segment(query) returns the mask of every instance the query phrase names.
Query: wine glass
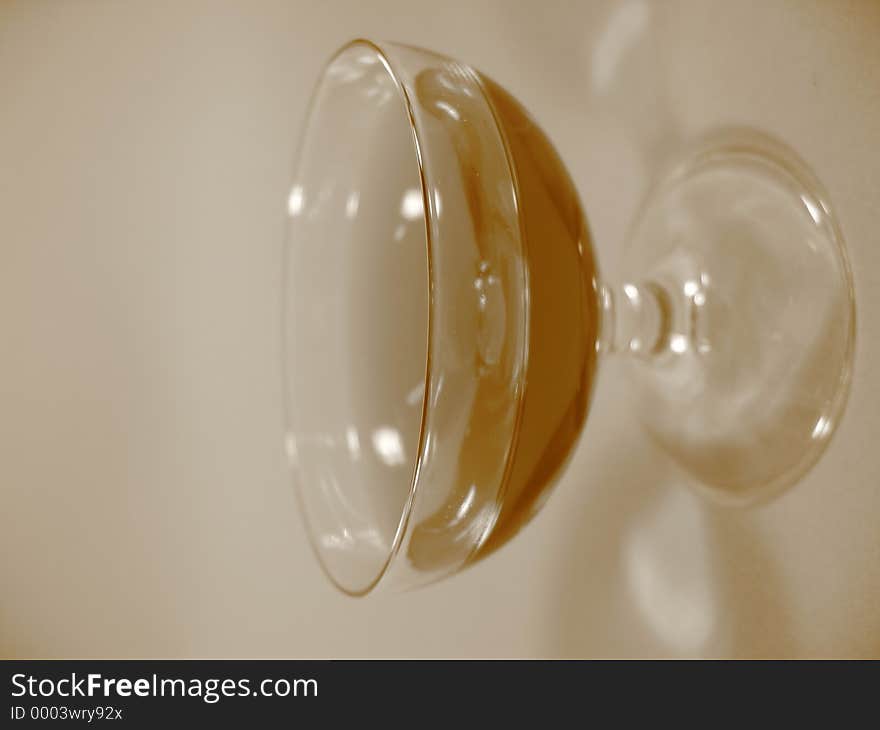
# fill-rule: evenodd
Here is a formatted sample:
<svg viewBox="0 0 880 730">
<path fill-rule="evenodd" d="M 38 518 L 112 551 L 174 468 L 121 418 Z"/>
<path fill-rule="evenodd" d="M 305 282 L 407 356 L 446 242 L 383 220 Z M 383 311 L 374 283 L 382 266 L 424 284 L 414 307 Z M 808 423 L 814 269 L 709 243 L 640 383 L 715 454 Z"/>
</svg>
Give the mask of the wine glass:
<svg viewBox="0 0 880 730">
<path fill-rule="evenodd" d="M 327 63 L 311 101 L 288 202 L 289 230 L 285 253 L 284 315 L 287 449 L 310 539 L 323 570 L 342 591 L 361 596 L 380 583 L 408 588 L 445 577 L 501 547 L 539 510 L 573 449 L 586 418 L 599 360 L 615 352 L 630 378 L 632 402 L 649 434 L 716 500 L 748 505 L 778 493 L 804 475 L 826 447 L 846 404 L 854 346 L 854 296 L 843 239 L 826 195 L 802 161 L 781 143 L 751 130 L 728 130 L 698 141 L 647 195 L 627 240 L 625 283 L 613 287 L 599 278 L 585 214 L 565 167 L 540 127 L 506 90 L 473 68 L 433 52 L 399 44 L 353 40 Z"/>
</svg>

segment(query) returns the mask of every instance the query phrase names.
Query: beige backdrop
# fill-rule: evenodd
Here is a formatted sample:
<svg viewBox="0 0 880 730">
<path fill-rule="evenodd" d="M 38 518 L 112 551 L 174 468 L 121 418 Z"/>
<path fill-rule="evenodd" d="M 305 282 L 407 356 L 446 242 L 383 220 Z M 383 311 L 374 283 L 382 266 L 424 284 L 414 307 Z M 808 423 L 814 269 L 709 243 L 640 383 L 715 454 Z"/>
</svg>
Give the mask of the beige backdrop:
<svg viewBox="0 0 880 730">
<path fill-rule="evenodd" d="M 547 2 L 261 0 L 257 2 L 1 1 L 0 6 L 0 583 L 0 656 L 257 656 L 880 655 L 880 4 L 871 0 Z M 680 142 L 720 124 L 752 124 L 784 139 L 807 158 L 829 189 L 851 248 L 859 308 L 858 351 L 851 404 L 827 456 L 800 486 L 767 507 L 747 512 L 713 509 L 687 489 L 686 479 L 645 443 L 627 412 L 615 373 L 603 372 L 601 392 L 573 463 L 540 518 L 507 548 L 466 574 L 415 593 L 349 600 L 330 589 L 307 548 L 284 465 L 281 438 L 279 267 L 290 161 L 311 82 L 334 47 L 358 34 L 431 46 L 475 64 L 520 96 L 553 137 L 581 189 L 606 269 L 613 273 L 628 219 L 652 175 Z"/>
</svg>

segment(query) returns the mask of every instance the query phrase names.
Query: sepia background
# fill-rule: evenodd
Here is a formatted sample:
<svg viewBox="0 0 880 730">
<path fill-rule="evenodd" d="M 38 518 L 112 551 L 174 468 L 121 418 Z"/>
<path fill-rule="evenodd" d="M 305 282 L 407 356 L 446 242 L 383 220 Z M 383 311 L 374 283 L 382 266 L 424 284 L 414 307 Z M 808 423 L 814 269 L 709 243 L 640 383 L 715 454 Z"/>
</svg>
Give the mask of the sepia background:
<svg viewBox="0 0 880 730">
<path fill-rule="evenodd" d="M 125 657 L 880 656 L 880 3 L 870 0 L 555 1 L 261 0 L 252 2 L 0 0 L 0 601 L 0 657 Z M 461 575 L 417 592 L 351 599 L 336 593 L 318 569 L 303 533 L 282 452 L 280 262 L 291 159 L 311 85 L 330 52 L 355 35 L 434 47 L 482 69 L 517 95 L 553 138 L 580 189 L 605 270 L 613 276 L 628 223 L 652 176 L 689 140 L 720 125 L 743 124 L 769 132 L 798 150 L 828 188 L 850 248 L 859 311 L 855 377 L 848 410 L 826 456 L 800 485 L 767 506 L 746 511 L 713 508 L 689 488 L 687 478 L 643 439 L 613 367 L 605 369 L 588 425 L 570 467 L 539 518 L 505 549 Z"/>
</svg>

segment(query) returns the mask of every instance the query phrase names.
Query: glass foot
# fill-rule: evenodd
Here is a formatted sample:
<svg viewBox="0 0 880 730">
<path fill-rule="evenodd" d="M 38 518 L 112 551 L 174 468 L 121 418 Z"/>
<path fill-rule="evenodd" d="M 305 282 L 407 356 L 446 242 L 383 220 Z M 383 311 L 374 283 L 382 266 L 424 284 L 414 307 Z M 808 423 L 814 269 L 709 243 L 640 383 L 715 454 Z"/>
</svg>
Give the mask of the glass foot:
<svg viewBox="0 0 880 730">
<path fill-rule="evenodd" d="M 626 301 L 629 294 L 654 300 L 641 308 L 659 322 L 653 343 L 637 342 L 641 356 L 628 358 L 639 413 L 650 434 L 718 500 L 742 504 L 765 499 L 797 481 L 818 459 L 838 424 L 847 397 L 854 346 L 854 302 L 852 278 L 841 233 L 826 196 L 803 162 L 782 144 L 752 132 L 736 132 L 704 142 L 649 195 L 630 236 L 625 267 L 634 284 L 624 285 L 616 297 Z"/>
</svg>

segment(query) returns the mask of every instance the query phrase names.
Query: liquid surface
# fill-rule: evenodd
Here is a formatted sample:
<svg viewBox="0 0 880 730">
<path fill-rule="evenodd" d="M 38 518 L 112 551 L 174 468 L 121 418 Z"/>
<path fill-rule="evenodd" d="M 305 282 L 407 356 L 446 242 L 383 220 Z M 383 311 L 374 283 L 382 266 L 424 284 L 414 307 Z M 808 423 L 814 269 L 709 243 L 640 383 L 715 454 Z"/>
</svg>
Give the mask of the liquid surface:
<svg viewBox="0 0 880 730">
<path fill-rule="evenodd" d="M 486 178 L 492 175 L 483 157 L 489 156 L 476 131 L 477 105 L 488 100 L 515 171 L 519 234 L 514 255 L 525 264 L 528 286 L 521 293 L 529 320 L 526 365 L 515 390 L 492 376 L 482 351 L 474 367 L 484 369 L 468 415 L 467 432 L 473 436 L 462 441 L 458 457 L 458 476 L 438 508 L 414 525 L 407 551 L 408 561 L 418 570 L 435 571 L 477 534 L 477 549 L 471 552 L 470 560 L 481 559 L 511 539 L 538 511 L 576 441 L 585 419 L 595 370 L 598 317 L 593 251 L 576 191 L 554 148 L 528 114 L 506 91 L 484 76 L 478 79 L 486 98 L 477 101 L 448 70 L 421 73 L 415 84 L 418 103 L 443 124 L 452 144 L 474 238 L 484 260 L 502 225 L 499 215 L 485 204 Z M 485 448 L 487 434 L 504 431 L 494 416 L 499 401 L 510 402 L 519 396 L 523 398 L 500 488 L 497 481 L 473 478 L 497 469 L 497 450 Z M 492 283 L 490 269 L 477 271 L 474 286 L 483 293 Z M 491 316 L 493 293 L 487 291 L 473 317 Z M 492 513 L 488 534 L 481 520 L 469 516 Z M 511 177 L 505 162 L 499 179 Z"/>
<path fill-rule="evenodd" d="M 489 554 L 510 539 L 538 511 L 576 441 L 586 417 L 596 365 L 599 321 L 595 263 L 589 234 L 576 190 L 554 147 L 519 103 L 501 87 L 483 76 L 482 81 L 508 145 L 517 178 L 525 253 L 529 274 L 530 334 L 523 410 L 518 437 L 497 523 L 477 556 Z"/>
</svg>

